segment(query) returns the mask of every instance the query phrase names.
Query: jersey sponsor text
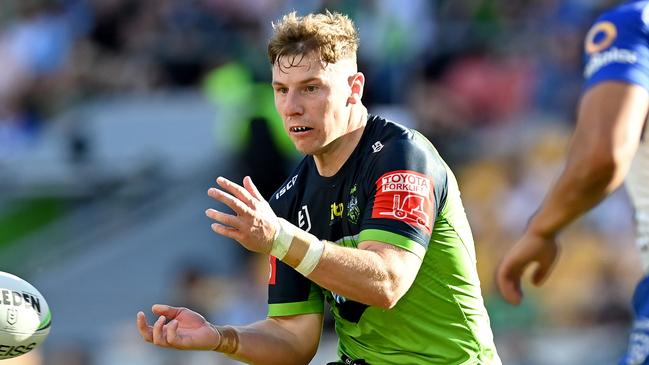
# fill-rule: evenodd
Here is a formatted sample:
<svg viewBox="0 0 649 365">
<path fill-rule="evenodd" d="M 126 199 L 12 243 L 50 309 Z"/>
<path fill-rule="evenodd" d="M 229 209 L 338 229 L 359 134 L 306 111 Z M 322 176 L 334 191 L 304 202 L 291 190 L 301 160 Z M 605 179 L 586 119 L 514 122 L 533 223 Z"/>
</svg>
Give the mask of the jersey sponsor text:
<svg viewBox="0 0 649 365">
<path fill-rule="evenodd" d="M 586 65 L 584 72 L 584 77 L 589 78 L 603 67 L 613 63 L 634 64 L 638 62 L 638 57 L 636 52 L 626 49 L 620 49 L 615 47 L 605 52 L 593 55 Z"/>
<path fill-rule="evenodd" d="M 410 192 L 426 196 L 430 194 L 430 178 L 413 172 L 403 171 L 398 171 L 391 173 L 389 173 L 381 177 L 381 192 Z"/>
<path fill-rule="evenodd" d="M 372 212 L 372 218 L 383 218 L 399 220 L 418 228 L 422 229 L 429 234 L 432 232 L 432 218 L 434 209 L 431 178 L 415 171 L 403 170 L 388 172 L 376 181 L 377 191 Z"/>
</svg>

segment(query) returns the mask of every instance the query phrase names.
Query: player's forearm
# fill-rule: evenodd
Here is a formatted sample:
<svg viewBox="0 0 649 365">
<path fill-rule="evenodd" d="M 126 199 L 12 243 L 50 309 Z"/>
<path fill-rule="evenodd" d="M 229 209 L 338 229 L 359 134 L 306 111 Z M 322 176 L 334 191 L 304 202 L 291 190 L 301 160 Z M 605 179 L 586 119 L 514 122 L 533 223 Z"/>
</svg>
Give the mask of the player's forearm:
<svg viewBox="0 0 649 365">
<path fill-rule="evenodd" d="M 407 268 L 400 267 L 400 262 L 386 262 L 386 258 L 374 251 L 342 247 L 328 241 L 322 257 L 313 273 L 307 277 L 319 285 L 347 298 L 361 303 L 386 309 L 392 308 L 405 293 L 412 282 L 405 283 L 402 280 Z"/>
<path fill-rule="evenodd" d="M 236 352 L 226 355 L 236 360 L 251 364 L 260 365 L 280 365 L 293 364 L 297 365 L 308 364 L 314 355 L 317 348 L 317 341 L 313 344 L 309 336 L 301 336 L 292 332 L 280 325 L 274 319 L 270 318 L 265 320 L 257 322 L 247 326 L 234 327 L 237 333 L 239 343 Z"/>
<path fill-rule="evenodd" d="M 363 241 L 358 249 L 341 247 L 333 243 L 319 240 L 316 236 L 302 230 L 285 220 L 279 218 L 276 236 L 270 253 L 300 273 L 321 286 L 347 298 L 362 303 L 387 309 L 392 308 L 405 293 L 411 285 L 421 264 L 421 259 L 412 253 L 397 247 L 374 241 Z"/>
</svg>

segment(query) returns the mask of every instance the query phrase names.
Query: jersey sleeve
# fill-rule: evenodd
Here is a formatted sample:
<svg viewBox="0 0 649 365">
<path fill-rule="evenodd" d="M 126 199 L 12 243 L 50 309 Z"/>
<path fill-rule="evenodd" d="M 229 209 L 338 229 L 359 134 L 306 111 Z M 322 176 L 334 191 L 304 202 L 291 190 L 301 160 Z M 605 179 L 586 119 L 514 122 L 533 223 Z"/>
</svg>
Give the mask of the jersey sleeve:
<svg viewBox="0 0 649 365">
<path fill-rule="evenodd" d="M 268 316 L 283 316 L 314 313 L 323 313 L 324 309 L 324 297 L 321 288 L 299 273 L 291 267 L 270 255 L 270 271 L 268 290 Z"/>
<path fill-rule="evenodd" d="M 321 288 L 286 264 L 272 256 L 269 257 L 270 270 L 268 286 L 268 317 L 295 315 L 313 313 L 323 313 L 324 309 L 324 297 Z M 279 189 L 277 193 L 273 195 L 269 202 L 273 210 L 277 216 L 286 218 L 288 217 L 289 205 L 286 197 L 282 197 L 282 189 Z M 289 179 L 287 184 L 295 183 L 296 178 Z M 286 190 L 285 184 L 283 189 Z"/>
<path fill-rule="evenodd" d="M 584 75 L 585 81 L 584 90 L 588 89 L 602 81 L 620 81 L 640 85 L 649 91 L 649 37 L 646 20 L 649 10 L 645 7 L 628 7 L 618 8 L 601 16 L 588 32 L 584 44 Z"/>
<path fill-rule="evenodd" d="M 423 259 L 431 236 L 434 223 L 438 214 L 446 190 L 447 178 L 445 164 L 433 148 L 410 139 L 403 139 L 387 144 L 376 157 L 369 169 L 369 181 L 367 206 L 364 210 L 359 241 L 372 240 L 392 244 L 414 253 Z"/>
</svg>

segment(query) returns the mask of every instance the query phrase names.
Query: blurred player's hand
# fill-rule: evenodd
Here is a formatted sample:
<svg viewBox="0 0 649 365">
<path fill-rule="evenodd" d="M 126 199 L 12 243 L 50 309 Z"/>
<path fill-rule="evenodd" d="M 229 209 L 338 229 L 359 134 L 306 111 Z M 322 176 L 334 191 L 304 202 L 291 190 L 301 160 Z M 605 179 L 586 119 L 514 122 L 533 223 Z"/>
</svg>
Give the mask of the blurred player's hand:
<svg viewBox="0 0 649 365">
<path fill-rule="evenodd" d="M 213 187 L 208 190 L 209 196 L 223 203 L 233 210 L 237 214 L 233 215 L 221 212 L 214 209 L 207 209 L 206 215 L 216 221 L 211 227 L 217 233 L 236 240 L 250 251 L 266 254 L 270 252 L 279 220 L 268 203 L 259 192 L 250 177 L 246 176 L 243 181 L 243 187 L 222 177 L 217 178 L 217 182 L 222 190 Z"/>
<path fill-rule="evenodd" d="M 144 312 L 138 312 L 137 317 L 137 324 L 139 332 L 145 341 L 150 342 L 161 347 L 188 350 L 213 350 L 220 343 L 220 337 L 219 333 L 204 317 L 197 313 L 185 308 L 179 308 L 157 304 L 152 306 L 152 312 L 159 317 L 152 326 L 148 324 Z"/>
<path fill-rule="evenodd" d="M 532 283 L 537 286 L 542 284 L 548 277 L 557 259 L 559 252 L 559 248 L 555 237 L 546 237 L 527 231 L 516 244 L 515 244 L 505 256 L 503 260 L 500 264 L 497 271 L 497 282 L 499 290 L 506 301 L 516 305 L 520 303 L 523 295 L 521 288 L 521 278 L 527 268 L 533 263 L 537 264 L 532 276 Z"/>
</svg>

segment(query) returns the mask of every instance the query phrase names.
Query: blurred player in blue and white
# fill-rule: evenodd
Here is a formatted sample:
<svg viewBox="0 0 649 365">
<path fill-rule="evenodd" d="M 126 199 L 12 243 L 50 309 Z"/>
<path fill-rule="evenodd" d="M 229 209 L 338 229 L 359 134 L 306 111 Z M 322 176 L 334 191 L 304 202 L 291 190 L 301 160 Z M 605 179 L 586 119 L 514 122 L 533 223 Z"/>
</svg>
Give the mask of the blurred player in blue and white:
<svg viewBox="0 0 649 365">
<path fill-rule="evenodd" d="M 505 299 L 514 305 L 520 303 L 522 296 L 520 281 L 525 269 L 534 262 L 538 265 L 532 276 L 533 283 L 539 285 L 547 278 L 558 256 L 559 249 L 556 237 L 564 227 L 593 208 L 625 181 L 635 208 L 638 231 L 637 243 L 640 249 L 645 276 L 636 287 L 633 302 L 635 321 L 629 340 L 628 350 L 619 364 L 649 364 L 649 136 L 647 118 L 649 107 L 649 0 L 633 0 L 625 2 L 601 15 L 590 30 L 585 39 L 585 84 L 578 111 L 578 119 L 565 169 L 549 192 L 538 210 L 531 218 L 523 236 L 506 255 L 498 270 L 498 286 Z"/>
</svg>

